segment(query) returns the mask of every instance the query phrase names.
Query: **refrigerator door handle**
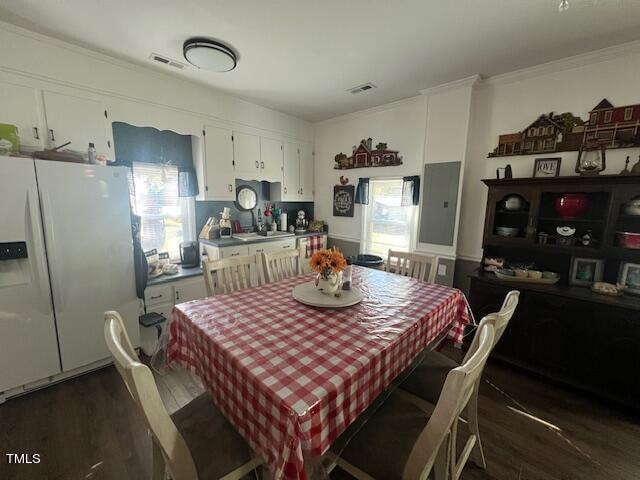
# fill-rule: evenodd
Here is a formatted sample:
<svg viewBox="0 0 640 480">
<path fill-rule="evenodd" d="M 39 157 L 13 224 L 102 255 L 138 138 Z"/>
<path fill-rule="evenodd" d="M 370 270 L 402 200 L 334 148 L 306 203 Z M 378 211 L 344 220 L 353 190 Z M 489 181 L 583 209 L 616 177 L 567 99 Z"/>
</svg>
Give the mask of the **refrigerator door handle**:
<svg viewBox="0 0 640 480">
<path fill-rule="evenodd" d="M 56 247 L 55 235 L 52 227 L 53 223 L 53 216 L 49 192 L 44 189 L 41 193 L 41 197 L 43 213 L 43 219 L 44 231 L 48 250 L 49 272 L 52 284 L 51 288 L 54 298 L 55 313 L 62 313 L 64 309 L 64 299 L 62 283 L 58 277 L 59 273 L 57 265 L 58 260 L 57 257 L 58 255 Z"/>
<path fill-rule="evenodd" d="M 50 294 L 46 275 L 47 267 L 44 252 L 33 252 L 32 250 L 31 255 L 32 274 L 38 288 L 39 298 L 44 300 L 43 305 L 42 313 L 49 314 L 53 311 L 50 300 Z M 29 228 L 33 246 L 39 243 L 39 239 L 43 239 L 37 192 L 35 189 L 29 189 L 27 199 L 28 209 L 30 220 Z"/>
</svg>

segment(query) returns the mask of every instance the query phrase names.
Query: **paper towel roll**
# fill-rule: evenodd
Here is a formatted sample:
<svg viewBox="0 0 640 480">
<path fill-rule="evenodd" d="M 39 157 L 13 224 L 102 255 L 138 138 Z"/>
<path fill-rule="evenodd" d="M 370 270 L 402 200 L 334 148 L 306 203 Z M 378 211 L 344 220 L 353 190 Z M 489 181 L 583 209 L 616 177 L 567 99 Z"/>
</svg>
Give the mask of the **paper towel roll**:
<svg viewBox="0 0 640 480">
<path fill-rule="evenodd" d="M 287 231 L 287 213 L 282 212 L 280 216 L 280 224 L 281 222 L 280 229 L 282 231 Z"/>
</svg>

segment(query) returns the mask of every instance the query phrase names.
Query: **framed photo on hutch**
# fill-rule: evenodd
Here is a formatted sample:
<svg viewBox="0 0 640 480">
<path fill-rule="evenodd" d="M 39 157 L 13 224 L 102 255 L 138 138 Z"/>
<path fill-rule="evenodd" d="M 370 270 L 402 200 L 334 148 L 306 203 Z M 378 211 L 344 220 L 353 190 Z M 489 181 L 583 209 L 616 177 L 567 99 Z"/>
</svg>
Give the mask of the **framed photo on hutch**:
<svg viewBox="0 0 640 480">
<path fill-rule="evenodd" d="M 569 284 L 580 286 L 590 286 L 595 282 L 601 282 L 602 280 L 604 264 L 604 260 L 600 259 L 572 257 L 569 281 Z"/>
<path fill-rule="evenodd" d="M 640 295 L 640 264 L 636 264 L 625 262 L 622 263 L 620 268 L 619 283 L 625 286 L 625 293 Z"/>
<path fill-rule="evenodd" d="M 544 177 L 558 177 L 560 172 L 560 168 L 562 157 L 554 157 L 552 158 L 539 158 L 535 159 L 534 165 L 533 178 Z"/>
</svg>

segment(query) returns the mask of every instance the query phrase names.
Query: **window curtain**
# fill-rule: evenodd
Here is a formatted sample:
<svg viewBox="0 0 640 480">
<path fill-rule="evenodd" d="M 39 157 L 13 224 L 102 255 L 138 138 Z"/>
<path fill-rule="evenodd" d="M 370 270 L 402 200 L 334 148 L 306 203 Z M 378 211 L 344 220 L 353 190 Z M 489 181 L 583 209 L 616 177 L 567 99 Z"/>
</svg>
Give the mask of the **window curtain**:
<svg viewBox="0 0 640 480">
<path fill-rule="evenodd" d="M 138 127 L 122 122 L 113 122 L 114 145 L 116 164 L 131 167 L 134 162 L 151 163 L 165 165 L 174 165 L 178 168 L 179 180 L 179 197 L 192 197 L 198 195 L 198 186 L 196 174 L 193 163 L 191 139 L 191 135 L 183 135 L 170 131 L 161 131 L 152 127 Z"/>
<path fill-rule="evenodd" d="M 415 206 L 419 204 L 420 184 L 420 176 L 407 176 L 403 178 L 402 198 L 401 203 L 402 206 Z"/>
<path fill-rule="evenodd" d="M 367 205 L 369 202 L 369 178 L 359 178 L 358 184 L 356 190 L 354 202 L 356 204 L 363 204 Z"/>
</svg>

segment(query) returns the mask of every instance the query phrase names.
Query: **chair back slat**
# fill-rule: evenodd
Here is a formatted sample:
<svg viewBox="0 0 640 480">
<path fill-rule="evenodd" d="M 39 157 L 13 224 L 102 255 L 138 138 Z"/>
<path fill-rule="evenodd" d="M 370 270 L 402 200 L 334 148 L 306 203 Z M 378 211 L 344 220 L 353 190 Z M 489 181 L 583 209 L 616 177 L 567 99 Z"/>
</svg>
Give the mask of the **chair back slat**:
<svg viewBox="0 0 640 480">
<path fill-rule="evenodd" d="M 229 293 L 261 285 L 263 277 L 261 257 L 258 255 L 250 255 L 246 256 L 238 256 L 211 261 L 202 261 L 202 267 L 208 296 L 223 293 Z"/>
<path fill-rule="evenodd" d="M 425 255 L 399 251 L 389 250 L 386 265 L 386 271 L 395 273 L 399 275 L 406 276 L 420 280 L 426 281 L 434 284 L 437 271 L 438 257 L 436 256 Z"/>
<path fill-rule="evenodd" d="M 273 282 L 299 275 L 302 271 L 301 266 L 301 252 L 297 249 L 289 250 L 270 253 L 262 252 L 262 259 L 266 278 L 266 282 Z"/>
<path fill-rule="evenodd" d="M 457 427 L 457 423 L 460 415 L 470 401 L 492 348 L 495 332 L 493 325 L 489 323 L 484 323 L 478 333 L 479 340 L 477 350 L 459 367 L 452 369 L 447 376 L 445 383 L 435 408 L 427 424 L 414 445 L 404 469 L 403 478 L 407 479 L 424 478 L 433 467 L 437 457 L 442 453 L 442 449 L 449 449 L 448 455 L 452 455 L 451 449 L 455 449 L 453 438 Z M 451 469 L 457 472 L 467 458 L 462 458 L 456 463 L 454 451 Z M 473 445 L 476 437 L 472 437 L 464 450 L 466 456 Z"/>
<path fill-rule="evenodd" d="M 139 362 L 125 329 L 123 320 L 117 311 L 107 311 L 104 315 L 105 323 L 104 328 L 105 340 L 114 360 L 114 363 L 133 399 L 143 414 L 155 446 L 161 451 L 164 462 L 174 480 L 194 480 L 198 478 L 197 471 L 190 451 L 184 439 L 177 429 L 164 406 L 152 373 L 147 366 Z"/>
</svg>

